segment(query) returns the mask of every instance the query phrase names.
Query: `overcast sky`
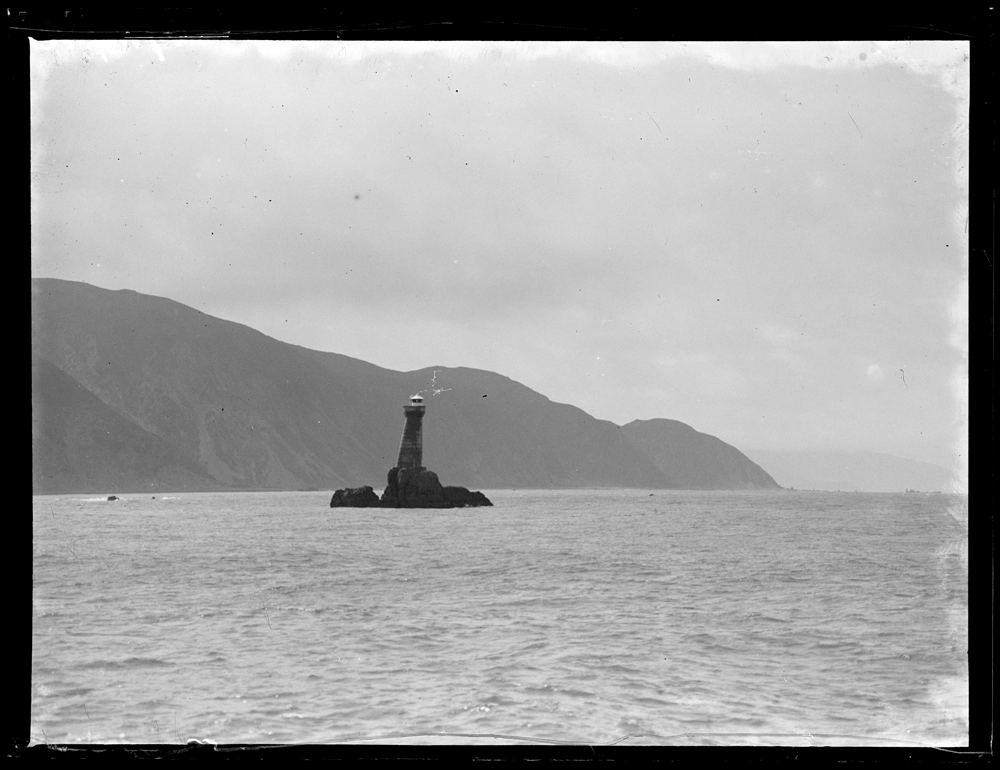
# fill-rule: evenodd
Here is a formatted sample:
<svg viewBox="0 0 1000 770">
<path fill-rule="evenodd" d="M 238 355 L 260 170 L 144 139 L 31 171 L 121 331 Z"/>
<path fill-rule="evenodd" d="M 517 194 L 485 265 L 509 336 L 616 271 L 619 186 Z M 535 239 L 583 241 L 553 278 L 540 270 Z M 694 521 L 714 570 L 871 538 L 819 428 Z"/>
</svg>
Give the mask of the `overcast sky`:
<svg viewBox="0 0 1000 770">
<path fill-rule="evenodd" d="M 33 274 L 164 296 L 308 348 L 347 354 L 391 369 L 468 366 L 500 372 L 546 395 L 617 423 L 659 417 L 675 418 L 744 449 L 871 450 L 955 467 L 962 439 L 967 350 L 966 218 L 968 43 L 689 44 L 85 42 L 54 41 L 32 45 Z"/>
</svg>

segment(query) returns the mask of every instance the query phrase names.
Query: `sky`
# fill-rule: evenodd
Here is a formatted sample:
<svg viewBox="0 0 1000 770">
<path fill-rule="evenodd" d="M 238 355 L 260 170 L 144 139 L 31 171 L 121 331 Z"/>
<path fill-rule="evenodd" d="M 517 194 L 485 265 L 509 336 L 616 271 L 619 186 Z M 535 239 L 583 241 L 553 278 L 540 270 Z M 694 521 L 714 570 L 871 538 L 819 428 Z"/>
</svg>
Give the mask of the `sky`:
<svg viewBox="0 0 1000 770">
<path fill-rule="evenodd" d="M 465 366 L 499 372 L 548 396 L 618 424 L 661 417 L 679 420 L 742 449 L 872 451 L 936 463 L 966 475 L 968 370 L 967 247 L 969 44 L 964 42 L 714 43 L 246 42 L 145 40 L 32 42 L 32 274 L 163 296 L 297 345 L 349 355 L 395 370 Z"/>
</svg>

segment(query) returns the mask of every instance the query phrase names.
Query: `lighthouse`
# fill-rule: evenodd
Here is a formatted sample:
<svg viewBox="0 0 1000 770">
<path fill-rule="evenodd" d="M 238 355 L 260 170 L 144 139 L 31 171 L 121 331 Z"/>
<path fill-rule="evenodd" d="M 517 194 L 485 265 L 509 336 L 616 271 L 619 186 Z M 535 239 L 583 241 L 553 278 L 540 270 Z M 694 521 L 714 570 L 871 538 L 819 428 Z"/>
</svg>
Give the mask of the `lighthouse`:
<svg viewBox="0 0 1000 770">
<path fill-rule="evenodd" d="M 424 399 L 418 394 L 410 397 L 409 403 L 404 406 L 405 423 L 400 443 L 397 463 L 387 472 L 387 485 L 381 497 L 377 497 L 371 486 L 336 490 L 330 503 L 330 508 L 349 507 L 410 508 L 461 508 L 479 506 L 492 506 L 492 502 L 481 492 L 457 486 L 442 486 L 435 472 L 427 470 L 422 464 L 422 421 L 425 411 Z"/>
<path fill-rule="evenodd" d="M 396 468 L 401 469 L 405 468 L 423 472 L 425 469 L 422 465 L 422 420 L 425 410 L 423 398 L 418 394 L 410 397 L 410 403 L 404 406 L 405 423 L 401 439 Z"/>
</svg>

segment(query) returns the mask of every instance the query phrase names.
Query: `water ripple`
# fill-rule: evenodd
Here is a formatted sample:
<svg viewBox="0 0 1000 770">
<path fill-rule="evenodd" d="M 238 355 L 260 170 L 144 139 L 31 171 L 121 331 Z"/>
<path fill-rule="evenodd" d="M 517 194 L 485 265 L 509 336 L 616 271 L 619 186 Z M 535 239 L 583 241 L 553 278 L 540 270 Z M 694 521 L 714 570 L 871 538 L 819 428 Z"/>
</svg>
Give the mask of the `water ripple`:
<svg viewBox="0 0 1000 770">
<path fill-rule="evenodd" d="M 475 518 L 446 511 L 329 517 L 326 494 L 253 493 L 175 496 L 169 518 L 159 515 L 160 500 L 129 500 L 129 516 L 76 496 L 35 499 L 31 733 L 53 740 L 163 743 L 196 738 L 217 742 L 364 741 L 394 736 L 400 741 L 490 740 L 712 744 L 812 745 L 899 741 L 948 743 L 968 735 L 966 510 L 947 496 L 740 493 L 589 491 L 585 492 L 489 492 L 497 509 Z"/>
</svg>

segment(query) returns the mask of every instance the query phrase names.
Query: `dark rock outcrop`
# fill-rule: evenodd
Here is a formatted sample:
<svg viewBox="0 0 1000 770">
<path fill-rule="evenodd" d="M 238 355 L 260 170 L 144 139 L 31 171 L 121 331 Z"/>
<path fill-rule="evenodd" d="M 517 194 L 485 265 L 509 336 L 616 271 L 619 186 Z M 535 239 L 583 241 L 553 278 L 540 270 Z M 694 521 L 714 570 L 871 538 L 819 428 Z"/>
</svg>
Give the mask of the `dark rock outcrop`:
<svg viewBox="0 0 1000 770">
<path fill-rule="evenodd" d="M 381 502 L 387 507 L 437 507 L 444 502 L 442 487 L 436 474 L 431 471 L 395 467 L 389 470 L 387 477 L 387 486 L 381 498 Z"/>
<path fill-rule="evenodd" d="M 444 497 L 445 501 L 449 503 L 449 507 L 465 507 L 488 506 L 492 507 L 492 503 L 481 491 L 471 491 L 464 487 L 456 486 L 443 487 L 442 493 Z"/>
<path fill-rule="evenodd" d="M 440 482 L 436 473 L 432 471 L 407 468 L 393 468 L 388 472 L 387 486 L 380 500 L 382 507 L 411 508 L 451 508 L 493 505 L 481 492 L 472 492 L 466 488 L 453 486 L 443 487 Z"/>
<path fill-rule="evenodd" d="M 455 508 L 492 506 L 492 502 L 481 492 L 458 486 L 442 486 L 435 472 L 405 468 L 392 468 L 388 473 L 386 488 L 380 499 L 370 486 L 336 490 L 329 507 L 431 508 Z"/>
<path fill-rule="evenodd" d="M 379 507 L 380 503 L 379 498 L 376 494 L 371 486 L 364 486 L 359 488 L 354 488 L 340 489 L 335 492 L 330 502 L 330 507 Z"/>
</svg>

